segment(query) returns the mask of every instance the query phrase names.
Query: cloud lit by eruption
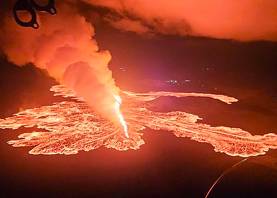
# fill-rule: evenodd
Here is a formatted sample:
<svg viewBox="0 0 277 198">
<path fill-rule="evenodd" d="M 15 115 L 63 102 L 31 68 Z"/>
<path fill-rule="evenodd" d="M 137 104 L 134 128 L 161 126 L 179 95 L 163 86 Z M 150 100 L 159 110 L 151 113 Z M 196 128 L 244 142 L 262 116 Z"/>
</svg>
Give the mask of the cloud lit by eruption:
<svg viewBox="0 0 277 198">
<path fill-rule="evenodd" d="M 5 19 L 0 31 L 0 44 L 2 49 L 10 61 L 20 66 L 28 63 L 32 63 L 36 66 L 47 71 L 50 76 L 55 78 L 59 82 L 74 90 L 78 96 L 83 98 L 93 109 L 104 117 L 117 122 L 116 113 L 117 110 L 114 107 L 115 100 L 114 95 L 119 95 L 119 90 L 116 86 L 108 66 L 111 56 L 108 51 L 100 51 L 96 41 L 92 38 L 95 35 L 93 26 L 82 16 L 78 12 L 73 5 L 59 2 L 58 7 L 59 13 L 53 17 L 41 12 L 39 17 L 40 29 L 24 28 L 17 25 L 14 21 L 12 17 L 8 15 Z"/>
<path fill-rule="evenodd" d="M 223 39 L 231 39 L 243 41 L 262 40 L 277 41 L 277 0 L 245 0 L 241 1 L 229 0 L 176 0 L 172 1 L 164 0 L 151 1 L 147 0 L 83 0 L 94 6 L 99 6 L 107 8 L 118 15 L 111 14 L 106 19 L 115 27 L 122 30 L 140 33 L 157 33 L 187 36 L 185 35 L 209 37 Z"/>
</svg>

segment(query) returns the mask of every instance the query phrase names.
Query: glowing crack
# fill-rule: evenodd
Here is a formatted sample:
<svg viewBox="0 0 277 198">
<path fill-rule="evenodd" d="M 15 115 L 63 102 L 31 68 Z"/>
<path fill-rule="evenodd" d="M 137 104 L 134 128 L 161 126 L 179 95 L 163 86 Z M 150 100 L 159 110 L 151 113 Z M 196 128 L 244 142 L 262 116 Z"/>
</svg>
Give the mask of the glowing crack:
<svg viewBox="0 0 277 198">
<path fill-rule="evenodd" d="M 168 112 L 155 112 L 148 109 L 148 103 L 162 96 L 179 97 L 205 97 L 215 99 L 230 104 L 239 100 L 223 95 L 196 93 L 153 92 L 145 93 L 122 92 L 121 96 L 124 103 L 122 110 L 129 130 L 129 138 L 117 127 L 111 122 L 102 118 L 93 111 L 82 99 L 75 96 L 74 92 L 60 85 L 56 85 L 51 88 L 55 96 L 60 96 L 67 98 L 66 101 L 55 103 L 52 105 L 25 110 L 5 119 L 0 119 L 0 128 L 5 129 L 17 129 L 21 127 L 35 127 L 39 130 L 19 135 L 17 140 L 11 140 L 8 143 L 15 147 L 32 147 L 29 154 L 75 154 L 81 151 L 88 151 L 96 149 L 102 146 L 107 148 L 111 148 L 123 151 L 130 149 L 139 149 L 144 142 L 142 138 L 143 131 L 146 127 L 156 130 L 162 130 L 172 132 L 178 137 L 184 137 L 189 138 L 198 142 L 205 142 L 211 144 L 216 152 L 221 152 L 228 155 L 245 157 L 254 156 L 265 154 L 268 150 L 277 148 L 277 135 L 273 133 L 269 133 L 264 135 L 251 135 L 250 133 L 239 128 L 222 127 L 213 127 L 206 124 L 196 122 L 201 118 L 195 115 L 180 111 Z"/>
</svg>

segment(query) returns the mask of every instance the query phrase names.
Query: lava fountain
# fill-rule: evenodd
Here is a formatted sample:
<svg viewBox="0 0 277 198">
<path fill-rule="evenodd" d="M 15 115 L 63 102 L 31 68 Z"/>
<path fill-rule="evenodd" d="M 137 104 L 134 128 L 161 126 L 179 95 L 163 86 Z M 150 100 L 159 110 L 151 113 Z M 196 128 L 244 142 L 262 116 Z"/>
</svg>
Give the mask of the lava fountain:
<svg viewBox="0 0 277 198">
<path fill-rule="evenodd" d="M 115 112 L 119 120 L 119 121 L 123 128 L 125 136 L 128 138 L 129 138 L 128 129 L 128 127 L 124 118 L 121 112 L 120 107 L 122 103 L 122 100 L 120 96 L 116 95 L 114 95 L 115 101 Z"/>
</svg>

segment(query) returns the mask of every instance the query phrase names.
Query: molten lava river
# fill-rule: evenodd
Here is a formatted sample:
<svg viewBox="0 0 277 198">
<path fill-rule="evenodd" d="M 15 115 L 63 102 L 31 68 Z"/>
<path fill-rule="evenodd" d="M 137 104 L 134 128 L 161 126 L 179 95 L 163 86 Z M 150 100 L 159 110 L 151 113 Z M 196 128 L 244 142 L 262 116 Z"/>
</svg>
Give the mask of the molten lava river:
<svg viewBox="0 0 277 198">
<path fill-rule="evenodd" d="M 214 99 L 229 104 L 239 101 L 234 98 L 222 95 L 194 93 L 156 92 L 143 93 L 121 92 L 121 97 L 124 102 L 124 105 L 121 110 L 128 126 L 128 136 L 124 134 L 123 129 L 116 126 L 108 120 L 102 118 L 93 111 L 82 99 L 75 96 L 74 92 L 60 85 L 56 85 L 51 88 L 55 96 L 61 96 L 67 99 L 49 106 L 43 106 L 38 108 L 28 109 L 20 112 L 11 117 L 0 119 L 0 128 L 5 129 L 17 129 L 21 127 L 36 127 L 38 130 L 28 133 L 24 133 L 18 136 L 19 139 L 7 142 L 15 147 L 31 147 L 30 154 L 76 154 L 80 151 L 88 151 L 96 149 L 102 146 L 115 149 L 121 151 L 125 151 L 129 149 L 138 149 L 145 143 L 142 138 L 144 129 L 149 128 L 155 130 L 161 130 L 171 132 L 178 137 L 187 138 L 199 142 L 205 142 L 211 144 L 216 152 L 221 152 L 228 155 L 245 157 L 254 156 L 265 154 L 270 149 L 277 149 L 277 135 L 272 133 L 261 135 L 251 135 L 250 133 L 239 128 L 221 127 L 213 127 L 207 124 L 196 122 L 201 118 L 195 115 L 180 111 L 168 112 L 155 112 L 148 109 L 149 103 L 162 96 L 177 97 L 205 97 Z"/>
</svg>

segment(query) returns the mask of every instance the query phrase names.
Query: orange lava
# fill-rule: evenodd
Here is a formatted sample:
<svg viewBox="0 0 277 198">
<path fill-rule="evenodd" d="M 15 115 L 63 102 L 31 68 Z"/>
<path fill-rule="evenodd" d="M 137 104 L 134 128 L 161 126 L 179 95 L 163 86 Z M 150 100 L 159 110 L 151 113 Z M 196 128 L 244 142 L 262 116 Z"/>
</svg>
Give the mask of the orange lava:
<svg viewBox="0 0 277 198">
<path fill-rule="evenodd" d="M 126 120 L 122 124 L 128 125 L 128 133 L 123 134 L 122 129 L 108 120 L 104 119 L 95 113 L 82 99 L 75 96 L 74 92 L 60 85 L 51 88 L 55 95 L 67 98 L 62 102 L 58 102 L 48 106 L 25 110 L 5 119 L 0 119 L 0 128 L 18 129 L 20 127 L 36 127 L 38 131 L 33 131 L 30 133 L 24 133 L 18 136 L 19 139 L 7 142 L 15 147 L 32 147 L 29 154 L 75 154 L 81 151 L 88 151 L 96 149 L 102 146 L 119 150 L 138 149 L 144 142 L 142 138 L 143 133 L 143 129 L 147 128 L 166 131 L 174 133 L 177 137 L 185 137 L 198 142 L 205 142 L 211 144 L 216 152 L 221 152 L 231 156 L 239 156 L 244 157 L 255 156 L 264 154 L 270 149 L 277 149 L 277 135 L 273 133 L 262 135 L 251 135 L 250 133 L 239 128 L 232 128 L 223 126 L 215 127 L 205 124 L 196 122 L 201 118 L 195 115 L 180 111 L 168 112 L 155 112 L 147 109 L 147 103 L 156 99 L 162 96 L 179 97 L 205 97 L 215 99 L 230 104 L 238 101 L 237 99 L 222 95 L 195 93 L 154 92 L 144 93 L 122 92 L 121 96 L 124 102 L 122 110 Z M 116 105 L 120 106 L 120 102 Z"/>
<path fill-rule="evenodd" d="M 120 108 L 122 101 L 121 97 L 116 95 L 114 97 L 116 101 L 115 102 L 115 111 L 121 125 L 122 125 L 124 132 L 125 136 L 128 138 L 129 138 L 128 127 L 122 113 L 121 114 Z"/>
</svg>

